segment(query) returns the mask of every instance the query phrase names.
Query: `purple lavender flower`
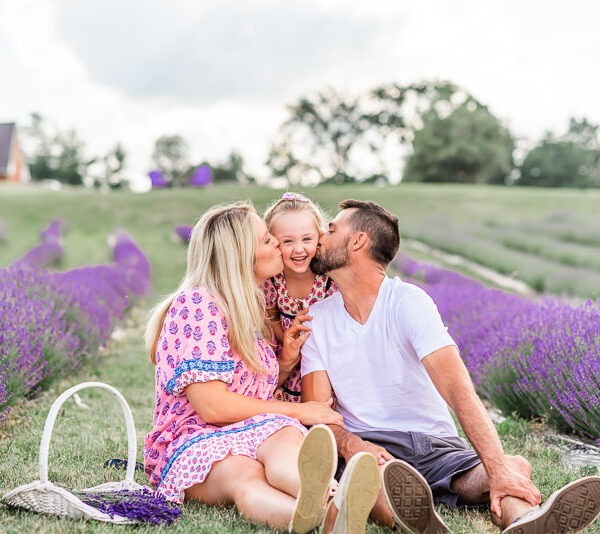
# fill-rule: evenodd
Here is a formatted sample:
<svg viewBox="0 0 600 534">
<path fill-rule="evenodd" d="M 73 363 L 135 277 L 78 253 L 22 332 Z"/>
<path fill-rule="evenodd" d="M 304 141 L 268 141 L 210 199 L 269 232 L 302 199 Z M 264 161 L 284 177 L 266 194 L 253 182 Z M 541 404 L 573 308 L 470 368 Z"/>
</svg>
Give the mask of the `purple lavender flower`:
<svg viewBox="0 0 600 534">
<path fill-rule="evenodd" d="M 24 256 L 15 262 L 15 265 L 28 266 L 35 268 L 40 268 L 57 262 L 62 258 L 64 251 L 62 240 L 62 231 L 66 224 L 63 220 L 54 220 L 40 233 L 41 243 L 27 252 Z"/>
<path fill-rule="evenodd" d="M 134 272 L 120 263 L 75 269 L 60 273 L 53 273 L 40 269 L 49 257 L 37 253 L 24 256 L 8 268 L 0 269 L 0 420 L 7 414 L 14 399 L 35 393 L 54 377 L 67 375 L 79 368 L 108 340 L 116 322 L 123 317 L 130 302 L 128 297 L 149 284 L 148 272 L 143 269 Z M 55 221 L 42 233 L 43 245 L 50 243 L 59 244 L 63 222 Z M 144 256 L 135 246 L 129 250 Z"/>
<path fill-rule="evenodd" d="M 163 497 L 154 493 L 145 487 L 141 490 L 124 490 L 108 493 L 94 493 L 76 492 L 79 498 L 85 503 L 114 518 L 116 516 L 124 517 L 139 523 L 160 524 L 168 525 L 181 516 L 182 512 L 180 508 Z"/>
<path fill-rule="evenodd" d="M 178 238 L 182 241 L 186 243 L 188 243 L 190 240 L 193 227 L 188 225 L 180 225 L 175 227 L 175 233 Z"/>
<path fill-rule="evenodd" d="M 495 289 L 490 289 L 464 276 L 429 265 L 420 264 L 400 254 L 395 263 L 402 272 L 413 278 L 434 299 L 443 318 L 459 347 L 464 360 L 480 393 L 507 413 L 515 412 L 524 417 L 541 416 L 560 430 L 569 430 L 586 437 L 596 440 L 600 434 L 600 301 L 589 301 L 575 308 L 554 298 L 529 299 Z"/>
</svg>

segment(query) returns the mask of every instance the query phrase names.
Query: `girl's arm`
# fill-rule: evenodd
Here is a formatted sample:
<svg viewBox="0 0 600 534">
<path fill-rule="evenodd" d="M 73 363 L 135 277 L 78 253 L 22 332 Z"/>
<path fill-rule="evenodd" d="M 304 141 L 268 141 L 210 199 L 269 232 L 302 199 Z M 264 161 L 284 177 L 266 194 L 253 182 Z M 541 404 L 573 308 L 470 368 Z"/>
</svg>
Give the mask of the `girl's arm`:
<svg viewBox="0 0 600 534">
<path fill-rule="evenodd" d="M 312 316 L 308 315 L 308 308 L 305 308 L 296 316 L 291 326 L 283 332 L 283 347 L 278 359 L 279 369 L 278 387 L 280 387 L 287 379 L 300 361 L 301 357 L 300 349 L 310 334 L 310 328 L 303 323 L 312 320 Z"/>
<path fill-rule="evenodd" d="M 284 336 L 284 330 L 281 324 L 281 319 L 279 310 L 277 307 L 273 307 L 266 310 L 269 321 L 275 337 L 278 343 L 282 344 Z"/>
<path fill-rule="evenodd" d="M 185 388 L 185 393 L 189 401 L 205 422 L 218 426 L 223 426 L 244 420 L 253 416 L 264 413 L 275 413 L 295 418 L 305 425 L 310 426 L 318 423 L 344 425 L 341 415 L 331 409 L 333 401 L 297 403 L 278 401 L 268 401 L 250 397 L 228 391 L 226 383 L 216 380 L 192 383 Z"/>
</svg>

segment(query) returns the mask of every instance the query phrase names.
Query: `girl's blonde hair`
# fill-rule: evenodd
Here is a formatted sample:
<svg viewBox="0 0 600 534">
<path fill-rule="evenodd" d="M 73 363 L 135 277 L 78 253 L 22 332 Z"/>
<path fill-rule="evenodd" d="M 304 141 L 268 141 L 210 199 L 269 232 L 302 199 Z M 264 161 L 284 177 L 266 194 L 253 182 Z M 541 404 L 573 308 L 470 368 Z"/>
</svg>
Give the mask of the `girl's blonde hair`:
<svg viewBox="0 0 600 534">
<path fill-rule="evenodd" d="M 302 195 L 296 193 L 286 192 L 281 198 L 270 205 L 265 212 L 263 218 L 270 232 L 275 216 L 281 213 L 288 212 L 301 212 L 309 214 L 313 220 L 319 234 L 325 231 L 325 217 L 322 211 L 313 201 Z"/>
<path fill-rule="evenodd" d="M 152 363 L 156 365 L 156 352 L 158 340 L 170 305 L 178 294 L 195 287 L 204 287 L 218 300 L 218 304 L 228 323 L 228 338 L 230 345 L 250 367 L 258 371 L 264 371 L 264 367 L 256 352 L 256 334 L 269 338 L 265 314 L 265 298 L 254 277 L 255 250 L 257 246 L 252 215 L 257 213 L 250 202 L 238 202 L 232 204 L 214 207 L 206 212 L 193 228 L 187 253 L 187 267 L 185 276 L 177 289 L 152 309 L 145 333 L 145 345 Z"/>
</svg>

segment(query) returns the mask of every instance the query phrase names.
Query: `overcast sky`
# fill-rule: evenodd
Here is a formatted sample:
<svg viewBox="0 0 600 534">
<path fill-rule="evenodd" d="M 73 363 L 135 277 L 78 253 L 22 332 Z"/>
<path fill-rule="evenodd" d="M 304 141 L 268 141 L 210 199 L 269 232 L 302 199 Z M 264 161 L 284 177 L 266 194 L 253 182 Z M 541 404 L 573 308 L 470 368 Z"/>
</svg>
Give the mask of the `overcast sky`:
<svg viewBox="0 0 600 534">
<path fill-rule="evenodd" d="M 549 1 L 403 0 L 237 0 L 0 0 L 0 120 L 26 124 L 30 113 L 36 110 L 60 128 L 74 128 L 86 143 L 89 154 L 100 154 L 121 140 L 128 153 L 130 171 L 142 175 L 150 169 L 153 143 L 161 135 L 180 134 L 190 143 L 192 161 L 224 159 L 233 148 L 241 152 L 253 172 L 261 174 L 271 139 L 285 116 L 285 105 L 294 103 L 300 96 L 331 86 L 354 94 L 386 82 L 410 83 L 433 78 L 448 79 L 462 86 L 484 103 L 519 136 L 537 140 L 546 130 L 563 131 L 570 116 L 586 117 L 600 124 L 600 30 L 600 4 L 592 0 Z"/>
</svg>

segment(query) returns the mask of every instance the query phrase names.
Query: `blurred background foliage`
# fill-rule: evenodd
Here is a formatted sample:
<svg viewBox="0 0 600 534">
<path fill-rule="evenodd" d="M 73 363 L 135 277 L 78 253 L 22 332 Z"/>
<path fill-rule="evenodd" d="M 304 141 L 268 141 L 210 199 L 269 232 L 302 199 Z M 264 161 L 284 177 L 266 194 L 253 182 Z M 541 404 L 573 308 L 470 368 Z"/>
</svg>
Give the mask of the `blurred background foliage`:
<svg viewBox="0 0 600 534">
<path fill-rule="evenodd" d="M 267 182 L 278 179 L 278 184 L 305 185 L 356 183 L 374 183 L 381 185 L 400 182 L 473 183 L 587 188 L 600 186 L 600 150 L 599 127 L 584 118 L 572 118 L 565 133 L 548 132 L 537 142 L 516 137 L 505 123 L 469 92 L 449 81 L 432 80 L 408 85 L 384 84 L 354 96 L 331 87 L 303 97 L 287 107 L 286 118 L 274 134 L 266 164 L 270 174 Z M 74 130 L 60 131 L 48 124 L 40 114 L 32 113 L 30 122 L 24 130 L 26 153 L 33 180 L 53 179 L 71 185 L 84 185 L 108 190 L 121 187 L 126 177 L 127 155 L 119 141 L 105 154 L 86 158 L 85 145 Z M 155 141 L 151 165 L 163 173 L 167 186 L 186 186 L 198 165 L 210 165 L 214 182 L 250 183 L 257 180 L 245 168 L 243 156 L 234 150 L 222 161 L 190 161 L 188 142 L 181 135 L 162 135 Z"/>
</svg>

